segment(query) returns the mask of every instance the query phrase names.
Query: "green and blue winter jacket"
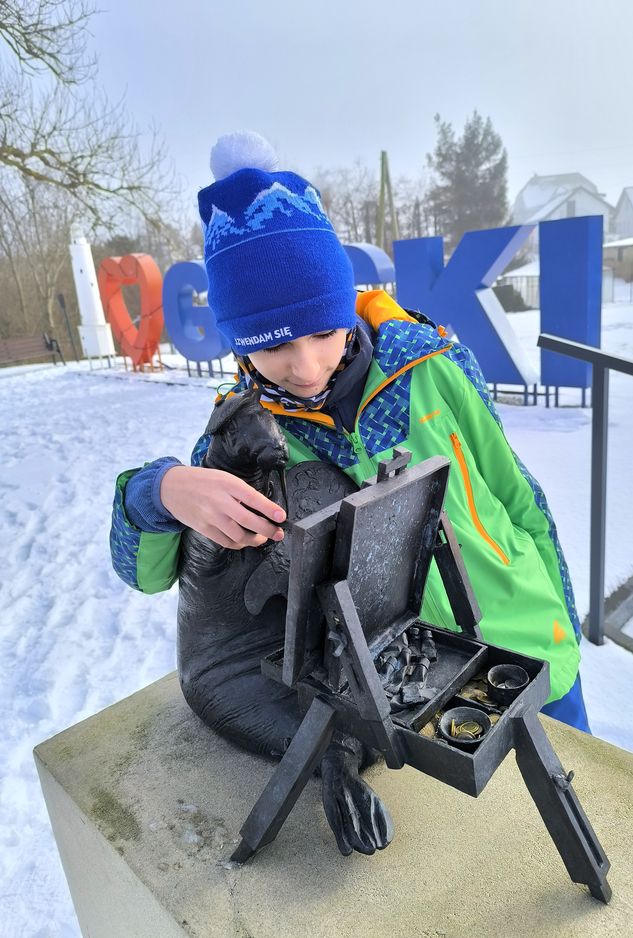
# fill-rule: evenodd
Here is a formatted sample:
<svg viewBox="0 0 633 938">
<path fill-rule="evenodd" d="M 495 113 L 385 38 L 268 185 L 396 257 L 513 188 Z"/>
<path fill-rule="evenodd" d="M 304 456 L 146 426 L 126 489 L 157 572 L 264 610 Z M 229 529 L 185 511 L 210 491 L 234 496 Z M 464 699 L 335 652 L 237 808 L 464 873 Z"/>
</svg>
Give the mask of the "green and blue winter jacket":
<svg viewBox="0 0 633 938">
<path fill-rule="evenodd" d="M 447 340 L 442 329 L 419 323 L 382 291 L 359 294 L 357 311 L 376 333 L 375 345 L 353 431 L 337 429 L 332 418 L 322 412 L 285 412 L 279 405 L 265 404 L 275 415 L 287 439 L 290 455 L 289 466 L 316 458 L 336 464 L 359 484 L 376 474 L 378 461 L 391 457 L 394 446 L 403 445 L 413 452 L 413 463 L 439 454 L 452 461 L 445 506 L 462 548 L 463 558 L 483 615 L 480 625 L 486 641 L 546 660 L 550 663 L 551 700 L 559 700 L 574 686 L 578 675 L 580 630 L 571 583 L 554 524 L 542 490 L 509 446 L 478 364 L 469 349 Z M 177 580 L 179 533 L 147 533 L 134 526 L 125 514 L 125 486 L 134 470 L 118 476 L 113 514 L 111 545 L 114 569 L 130 585 L 149 593 L 167 589 Z M 457 628 L 437 567 L 432 563 L 421 615 L 427 621 L 451 629 Z M 193 450 L 192 465 L 199 465 L 211 439 L 204 435 Z"/>
</svg>

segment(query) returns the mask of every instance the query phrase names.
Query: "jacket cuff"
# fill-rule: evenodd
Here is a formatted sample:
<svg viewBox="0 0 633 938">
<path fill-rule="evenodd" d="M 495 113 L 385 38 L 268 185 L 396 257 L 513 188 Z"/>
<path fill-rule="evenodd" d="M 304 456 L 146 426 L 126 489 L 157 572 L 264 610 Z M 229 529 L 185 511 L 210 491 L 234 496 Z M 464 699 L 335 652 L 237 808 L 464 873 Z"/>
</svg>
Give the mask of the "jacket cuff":
<svg viewBox="0 0 633 938">
<path fill-rule="evenodd" d="M 182 463 L 174 457 L 164 457 L 146 465 L 129 479 L 125 487 L 124 504 L 126 514 L 130 522 L 142 531 L 148 533 L 181 533 L 184 529 L 184 525 L 176 519 L 163 505 L 160 499 L 160 485 L 167 470 Z"/>
</svg>

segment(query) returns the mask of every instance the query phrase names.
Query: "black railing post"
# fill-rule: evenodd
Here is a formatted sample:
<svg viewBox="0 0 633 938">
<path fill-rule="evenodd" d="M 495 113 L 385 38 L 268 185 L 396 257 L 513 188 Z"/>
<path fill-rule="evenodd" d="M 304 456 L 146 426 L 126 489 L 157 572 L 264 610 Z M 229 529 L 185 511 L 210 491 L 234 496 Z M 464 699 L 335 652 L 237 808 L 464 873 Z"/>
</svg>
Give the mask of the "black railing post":
<svg viewBox="0 0 633 938">
<path fill-rule="evenodd" d="M 604 644 L 604 605 L 606 521 L 607 453 L 608 431 L 608 404 L 609 370 L 595 361 L 592 366 L 592 425 L 591 472 L 590 547 L 590 582 L 589 639 L 595 644 L 600 645 Z"/>
<path fill-rule="evenodd" d="M 609 369 L 633 376 L 633 360 L 607 353 L 598 348 L 547 334 L 540 334 L 537 345 L 541 348 L 592 363 L 592 442 L 591 471 L 590 546 L 590 603 L 588 639 L 598 645 L 603 644 L 605 620 L 604 607 L 606 503 Z"/>
</svg>

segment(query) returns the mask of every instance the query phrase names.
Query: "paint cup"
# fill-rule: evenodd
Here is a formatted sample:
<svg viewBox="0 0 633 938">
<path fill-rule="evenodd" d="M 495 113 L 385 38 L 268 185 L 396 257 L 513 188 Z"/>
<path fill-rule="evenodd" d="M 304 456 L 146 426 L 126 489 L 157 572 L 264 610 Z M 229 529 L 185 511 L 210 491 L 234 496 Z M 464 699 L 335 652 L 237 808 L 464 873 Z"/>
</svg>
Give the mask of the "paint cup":
<svg viewBox="0 0 633 938">
<path fill-rule="evenodd" d="M 490 669 L 487 676 L 488 688 L 488 696 L 499 704 L 507 706 L 514 701 L 529 683 L 529 675 L 521 666 L 510 664 L 501 664 Z"/>
<path fill-rule="evenodd" d="M 439 721 L 438 730 L 441 737 L 455 747 L 467 750 L 474 750 L 483 740 L 491 728 L 491 722 L 489 716 L 481 710 L 473 707 L 456 707 L 445 712 Z M 454 731 L 459 731 L 460 726 L 463 732 L 459 735 L 454 735 Z"/>
</svg>

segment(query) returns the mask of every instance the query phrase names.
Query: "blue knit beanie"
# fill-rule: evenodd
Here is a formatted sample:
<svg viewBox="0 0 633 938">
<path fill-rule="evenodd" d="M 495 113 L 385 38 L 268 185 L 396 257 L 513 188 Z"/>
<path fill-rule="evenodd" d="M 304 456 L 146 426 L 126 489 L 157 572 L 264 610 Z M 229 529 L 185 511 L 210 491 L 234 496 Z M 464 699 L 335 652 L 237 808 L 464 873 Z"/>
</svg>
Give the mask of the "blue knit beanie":
<svg viewBox="0 0 633 938">
<path fill-rule="evenodd" d="M 235 354 L 243 355 L 311 334 L 339 328 L 353 329 L 355 322 L 355 294 L 352 267 L 323 209 L 317 190 L 306 180 L 291 172 L 277 172 L 277 157 L 268 143 L 256 133 L 242 132 L 221 137 L 211 152 L 211 165 L 216 181 L 199 192 L 198 201 L 204 236 L 204 256 L 209 285 L 208 304 L 215 314 L 218 327 L 230 342 Z"/>
</svg>

